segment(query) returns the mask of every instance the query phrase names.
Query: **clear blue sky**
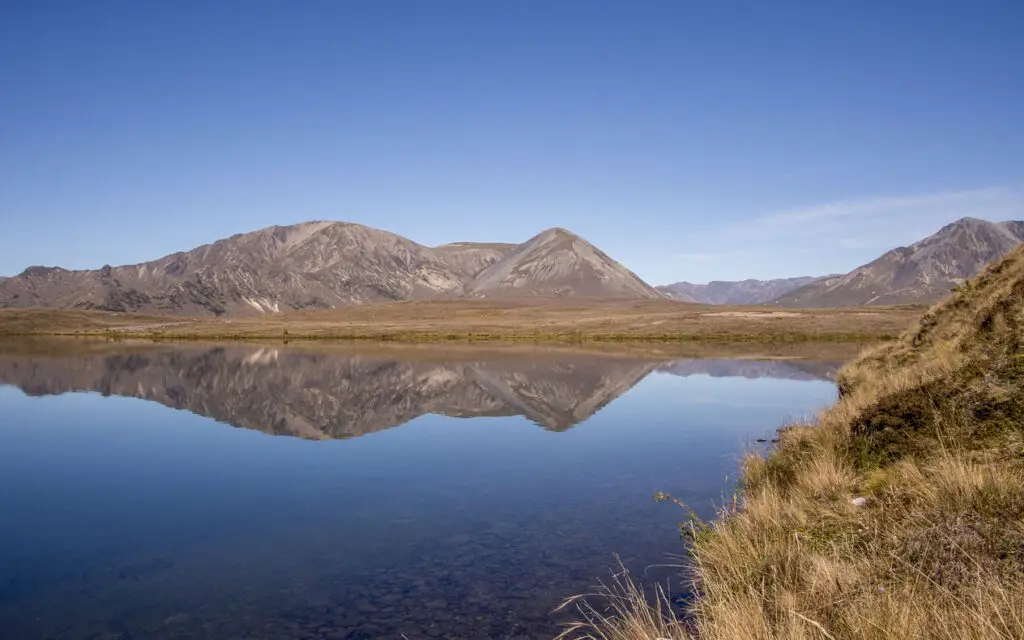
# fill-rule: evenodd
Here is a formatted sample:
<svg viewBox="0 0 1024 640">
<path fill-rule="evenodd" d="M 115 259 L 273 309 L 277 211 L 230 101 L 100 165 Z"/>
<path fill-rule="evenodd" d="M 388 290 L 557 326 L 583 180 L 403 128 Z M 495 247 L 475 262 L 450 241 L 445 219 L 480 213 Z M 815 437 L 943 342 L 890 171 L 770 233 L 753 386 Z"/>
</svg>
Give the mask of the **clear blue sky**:
<svg viewBox="0 0 1024 640">
<path fill-rule="evenodd" d="M 545 228 L 560 225 L 581 234 L 653 283 L 844 272 L 896 245 L 909 243 L 966 214 L 994 220 L 1024 217 L 1024 1 L 798 1 L 429 1 L 103 0 L 0 0 L 0 275 L 13 275 L 32 263 L 87 268 L 144 261 L 243 231 L 313 219 L 347 220 L 384 228 L 429 245 L 459 240 L 522 241 Z"/>
</svg>

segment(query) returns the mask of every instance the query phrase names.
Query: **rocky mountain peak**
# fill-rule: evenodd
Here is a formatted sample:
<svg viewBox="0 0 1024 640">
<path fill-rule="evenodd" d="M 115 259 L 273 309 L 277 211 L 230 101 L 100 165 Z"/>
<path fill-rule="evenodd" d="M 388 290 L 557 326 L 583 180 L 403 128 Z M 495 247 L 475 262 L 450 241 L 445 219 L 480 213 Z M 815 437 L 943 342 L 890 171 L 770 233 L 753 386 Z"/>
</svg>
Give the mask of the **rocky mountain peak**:
<svg viewBox="0 0 1024 640">
<path fill-rule="evenodd" d="M 544 230 L 534 238 L 544 238 L 548 239 L 553 238 L 562 238 L 566 237 L 571 238 L 579 238 L 579 236 L 562 227 L 554 227 Z"/>
<path fill-rule="evenodd" d="M 26 268 L 18 277 L 45 277 L 54 274 L 58 274 L 67 270 L 59 267 L 50 267 L 39 265 L 34 265 Z"/>
<path fill-rule="evenodd" d="M 1023 240 L 1015 232 L 1015 221 L 995 223 L 971 217 L 965 217 L 946 225 L 933 235 L 916 243 L 912 247 L 925 242 L 935 242 L 960 234 L 989 235 L 997 236 L 1002 235 L 1017 241 Z"/>
<path fill-rule="evenodd" d="M 622 265 L 608 256 L 586 240 L 562 228 L 553 228 L 544 231 L 515 248 L 502 259 L 481 272 L 466 288 L 473 295 L 515 295 L 527 292 L 531 295 L 549 295 L 564 296 L 660 298 L 665 297 Z"/>
</svg>

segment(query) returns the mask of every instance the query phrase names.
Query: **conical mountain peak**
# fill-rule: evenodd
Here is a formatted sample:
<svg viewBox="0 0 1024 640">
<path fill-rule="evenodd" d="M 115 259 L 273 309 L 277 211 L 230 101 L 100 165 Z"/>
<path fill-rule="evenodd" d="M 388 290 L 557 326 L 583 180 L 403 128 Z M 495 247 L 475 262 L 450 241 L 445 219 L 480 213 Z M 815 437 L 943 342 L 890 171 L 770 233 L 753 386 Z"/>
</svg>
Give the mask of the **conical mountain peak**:
<svg viewBox="0 0 1024 640">
<path fill-rule="evenodd" d="M 563 228 L 553 228 L 540 233 L 510 252 L 502 259 L 481 272 L 466 288 L 474 296 L 559 296 L 661 298 L 665 297 L 622 265 L 581 237 Z"/>
</svg>

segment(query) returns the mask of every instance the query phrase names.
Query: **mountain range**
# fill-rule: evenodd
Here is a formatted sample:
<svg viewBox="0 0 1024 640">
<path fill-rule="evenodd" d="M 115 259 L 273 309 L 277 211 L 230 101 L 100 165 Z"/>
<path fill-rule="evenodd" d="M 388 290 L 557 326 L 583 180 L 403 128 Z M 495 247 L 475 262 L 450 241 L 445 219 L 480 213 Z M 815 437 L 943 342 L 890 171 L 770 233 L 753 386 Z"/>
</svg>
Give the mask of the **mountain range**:
<svg viewBox="0 0 1024 640">
<path fill-rule="evenodd" d="M 464 297 L 590 296 L 599 297 L 660 298 L 664 296 L 629 270 L 580 237 L 561 228 L 548 229 L 522 244 L 458 243 L 429 248 L 392 233 L 352 223 L 319 221 L 281 227 L 277 226 L 235 236 L 143 264 L 78 271 L 36 266 L 0 283 L 0 307 L 47 307 L 201 315 L 280 312 L 312 308 L 330 308 L 367 302 Z"/>
<path fill-rule="evenodd" d="M 769 280 L 713 281 L 705 285 L 681 282 L 656 288 L 673 299 L 705 304 L 770 305 L 797 307 L 834 307 L 930 303 L 947 295 L 951 288 L 980 272 L 984 266 L 1000 258 L 1024 240 L 1024 221 L 1010 221 L 995 223 L 968 217 L 944 226 L 936 233 L 907 247 L 899 247 L 887 252 L 875 260 L 844 274 Z"/>
<path fill-rule="evenodd" d="M 659 291 L 671 298 L 696 303 L 718 305 L 756 305 L 772 301 L 791 291 L 815 281 L 816 277 L 797 277 L 793 278 L 764 280 L 749 279 L 741 281 L 712 281 L 706 284 L 694 284 L 684 281 L 657 287 Z"/>
<path fill-rule="evenodd" d="M 716 281 L 703 285 L 682 282 L 655 288 L 580 236 L 560 228 L 549 229 L 520 244 L 459 242 L 430 248 L 390 232 L 352 223 L 319 221 L 260 229 L 141 264 L 77 271 L 33 265 L 14 277 L 0 278 L 0 307 L 40 307 L 194 315 L 274 313 L 305 309 L 325 309 L 370 302 L 428 299 L 574 297 L 640 299 L 671 299 L 707 304 L 821 307 L 926 303 L 937 299 L 1024 240 L 1024 221 L 992 222 L 964 217 L 911 246 L 896 248 L 846 274 L 773 280 Z"/>
<path fill-rule="evenodd" d="M 820 278 L 780 297 L 772 303 L 779 306 L 818 307 L 907 304 L 932 302 L 946 296 L 951 289 L 978 273 L 988 264 L 1000 258 L 1024 241 L 1024 221 L 1010 221 L 995 223 L 968 217 L 946 225 L 936 233 L 907 247 L 900 247 L 887 252 L 875 260 L 843 275 Z"/>
</svg>

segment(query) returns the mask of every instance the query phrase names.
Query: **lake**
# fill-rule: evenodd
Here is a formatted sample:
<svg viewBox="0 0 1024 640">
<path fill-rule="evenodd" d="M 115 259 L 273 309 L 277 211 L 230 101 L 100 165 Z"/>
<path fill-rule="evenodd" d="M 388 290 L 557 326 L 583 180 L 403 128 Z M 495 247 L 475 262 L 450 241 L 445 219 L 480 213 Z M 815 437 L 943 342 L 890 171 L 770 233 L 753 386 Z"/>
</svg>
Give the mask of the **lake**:
<svg viewBox="0 0 1024 640">
<path fill-rule="evenodd" d="M 588 591 L 620 561 L 636 575 L 682 594 L 686 586 L 674 565 L 685 551 L 675 525 L 686 516 L 678 506 L 653 501 L 654 491 L 668 491 L 708 518 L 731 494 L 740 456 L 783 424 L 829 405 L 835 398 L 834 373 L 841 363 L 802 360 L 690 359 L 532 349 L 279 347 L 92 343 L 68 347 L 0 350 L 0 627 L 4 638 L 551 638 L 568 618 L 551 612 L 566 596 Z"/>
</svg>

